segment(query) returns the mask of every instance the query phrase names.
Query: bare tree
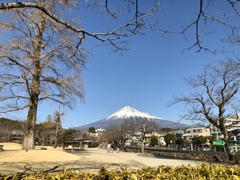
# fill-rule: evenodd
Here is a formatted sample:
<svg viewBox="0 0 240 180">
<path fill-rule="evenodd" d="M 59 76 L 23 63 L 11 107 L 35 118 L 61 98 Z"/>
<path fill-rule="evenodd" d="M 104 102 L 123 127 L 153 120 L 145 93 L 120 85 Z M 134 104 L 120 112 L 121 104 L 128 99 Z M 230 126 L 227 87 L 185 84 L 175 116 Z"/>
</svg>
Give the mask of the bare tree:
<svg viewBox="0 0 240 180">
<path fill-rule="evenodd" d="M 141 132 L 141 135 L 139 140 L 141 144 L 141 153 L 144 153 L 144 149 L 145 137 L 147 133 L 151 133 L 155 131 L 158 131 L 159 129 L 159 127 L 155 122 L 147 120 L 148 119 L 135 119 L 135 122 L 136 130 Z"/>
<path fill-rule="evenodd" d="M 232 159 L 232 154 L 230 150 L 231 137 L 229 135 L 228 130 L 229 126 L 227 123 L 228 119 L 233 115 L 238 118 L 240 104 L 239 100 L 237 96 L 239 92 L 240 84 L 240 76 L 239 72 L 240 66 L 239 60 L 235 61 L 231 59 L 226 60 L 228 61 L 218 61 L 217 65 L 207 65 L 204 70 L 203 74 L 190 78 L 186 79 L 187 84 L 196 92 L 192 92 L 187 95 L 182 95 L 179 97 L 174 97 L 174 101 L 169 104 L 171 105 L 177 103 L 184 103 L 186 106 L 186 113 L 183 117 L 184 119 L 197 120 L 203 123 L 209 123 L 216 127 L 221 131 L 224 136 L 224 139 L 226 143 L 226 149 L 228 153 L 229 158 Z"/>
<path fill-rule="evenodd" d="M 35 140 L 37 140 L 37 142 L 41 143 L 42 146 L 46 145 L 44 144 L 52 145 L 55 140 L 56 136 L 56 122 L 54 121 L 54 117 L 53 117 L 50 115 L 48 115 L 45 121 L 46 122 L 39 123 L 41 124 L 36 124 L 35 131 Z"/>
<path fill-rule="evenodd" d="M 46 100 L 54 101 L 69 107 L 73 107 L 76 97 L 83 98 L 83 87 L 80 76 L 82 68 L 86 60 L 83 48 L 77 47 L 76 37 L 79 37 L 79 35 L 70 31 L 63 26 L 54 23 L 40 11 L 36 11 L 27 9 L 19 9 L 9 14 L 9 18 L 0 21 L 0 26 L 5 29 L 9 38 L 8 42 L 1 43 L 0 60 L 1 67 L 0 80 L 1 87 L 0 90 L 0 98 L 2 103 L 1 112 L 8 112 L 22 110 L 28 107 L 27 123 L 23 145 L 23 149 L 34 149 L 34 135 L 37 113 L 39 102 Z M 59 4 L 53 1 L 44 2 L 46 1 L 40 1 L 42 5 L 47 7 L 57 12 L 56 7 Z"/>
<path fill-rule="evenodd" d="M 141 134 L 139 140 L 140 145 L 141 143 L 141 152 L 144 152 L 144 148 L 145 138 L 146 133 L 151 133 L 155 131 L 155 132 L 159 130 L 159 127 L 155 122 L 144 119 L 137 119 L 133 118 L 133 119 L 130 118 L 125 120 L 121 123 L 116 125 L 112 124 L 106 131 L 102 136 L 102 138 L 107 138 L 108 140 L 116 145 L 119 143 L 121 143 L 123 148 L 127 140 L 136 135 L 136 133 L 140 132 Z"/>
<path fill-rule="evenodd" d="M 55 112 L 53 116 L 55 117 L 53 118 L 56 125 L 55 137 L 55 141 L 54 148 L 57 148 L 58 143 L 59 129 L 62 128 L 61 125 L 61 116 L 65 115 L 63 114 L 65 113 L 60 113 L 60 108 L 59 106 L 59 110 Z"/>
<path fill-rule="evenodd" d="M 24 2 L 6 3 L 0 4 L 1 13 L 0 26 L 7 38 L 0 42 L 0 63 L 1 67 L 0 80 L 0 99 L 1 103 L 0 112 L 4 113 L 9 112 L 22 110 L 28 108 L 28 112 L 25 135 L 23 145 L 23 149 L 34 149 L 35 129 L 36 120 L 39 103 L 44 100 L 53 101 L 73 109 L 76 98 L 83 99 L 83 87 L 80 76 L 87 59 L 87 49 L 81 46 L 87 37 L 91 37 L 105 45 L 110 45 L 114 51 L 125 50 L 125 38 L 142 33 L 142 30 L 152 26 L 146 22 L 148 16 L 153 16 L 157 8 L 157 3 L 148 12 L 140 13 L 138 1 L 126 1 L 124 11 L 120 11 L 116 4 L 113 10 L 109 5 L 110 1 L 106 1 L 102 3 L 97 3 L 90 1 L 87 5 L 89 9 L 96 10 L 101 14 L 105 14 L 109 15 L 118 23 L 114 28 L 103 32 L 88 32 L 87 30 L 80 28 L 79 21 L 74 19 L 68 20 L 63 16 L 66 10 L 76 6 L 76 1 L 72 0 L 67 1 L 61 0 L 50 0 L 48 1 L 42 0 Z M 117 18 L 125 13 L 130 13 L 128 21 L 123 23 Z M 134 12 L 130 11 L 133 5 Z"/>
<path fill-rule="evenodd" d="M 124 122 L 119 125 L 120 131 L 119 129 L 120 141 L 123 146 L 124 146 L 127 140 L 129 140 L 129 138 L 133 136 L 136 130 L 136 126 L 134 121 L 132 120 L 125 120 Z"/>
<path fill-rule="evenodd" d="M 112 142 L 116 145 L 121 143 L 123 147 L 128 139 L 133 136 L 136 131 L 136 125 L 134 121 L 132 120 L 124 120 L 123 122 L 117 125 L 113 124 L 103 133 L 102 137 L 108 139 L 108 141 Z"/>
</svg>

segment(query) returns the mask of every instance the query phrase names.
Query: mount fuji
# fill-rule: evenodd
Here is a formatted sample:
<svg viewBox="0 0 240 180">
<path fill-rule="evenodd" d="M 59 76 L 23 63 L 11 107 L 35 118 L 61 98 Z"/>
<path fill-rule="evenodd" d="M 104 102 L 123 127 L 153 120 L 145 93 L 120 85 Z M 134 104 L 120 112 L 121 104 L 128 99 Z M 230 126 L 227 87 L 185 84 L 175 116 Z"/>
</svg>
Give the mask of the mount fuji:
<svg viewBox="0 0 240 180">
<path fill-rule="evenodd" d="M 142 112 L 132 107 L 128 106 L 127 106 L 123 108 L 122 108 L 106 118 L 103 119 L 89 124 L 77 127 L 74 127 L 74 129 L 79 130 L 87 130 L 91 127 L 93 127 L 96 129 L 100 128 L 105 129 L 106 129 L 111 125 L 116 125 L 120 124 L 124 122 L 124 120 L 146 120 L 155 122 L 158 125 L 162 128 L 182 129 L 189 127 L 188 125 L 180 123 L 177 123 L 169 120 L 165 120 L 159 117 L 153 116 L 152 116 L 147 113 Z"/>
</svg>

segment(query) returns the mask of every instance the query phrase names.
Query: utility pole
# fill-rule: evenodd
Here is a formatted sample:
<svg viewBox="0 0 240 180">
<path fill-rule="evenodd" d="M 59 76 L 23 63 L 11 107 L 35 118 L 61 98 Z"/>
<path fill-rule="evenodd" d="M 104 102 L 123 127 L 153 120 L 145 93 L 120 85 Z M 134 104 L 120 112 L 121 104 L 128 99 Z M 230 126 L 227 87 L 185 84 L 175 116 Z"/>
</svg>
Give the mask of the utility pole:
<svg viewBox="0 0 240 180">
<path fill-rule="evenodd" d="M 58 135 L 59 127 L 61 120 L 61 116 L 65 115 L 63 114 L 65 113 L 60 114 L 60 104 L 59 107 L 56 119 L 55 118 L 56 125 L 55 140 L 54 148 L 56 148 L 58 144 Z"/>
<path fill-rule="evenodd" d="M 193 120 L 190 122 L 192 122 L 191 125 L 192 136 L 191 149 L 193 152 Z"/>
</svg>

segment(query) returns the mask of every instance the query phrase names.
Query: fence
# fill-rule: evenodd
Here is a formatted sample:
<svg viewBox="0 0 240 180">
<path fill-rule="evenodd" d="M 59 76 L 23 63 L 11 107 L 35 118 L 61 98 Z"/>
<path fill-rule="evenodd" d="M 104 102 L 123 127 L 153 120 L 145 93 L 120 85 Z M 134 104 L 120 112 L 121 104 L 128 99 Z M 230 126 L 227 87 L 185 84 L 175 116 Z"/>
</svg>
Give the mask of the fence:
<svg viewBox="0 0 240 180">
<path fill-rule="evenodd" d="M 165 156 L 174 158 L 187 159 L 201 160 L 212 161 L 225 161 L 228 159 L 228 155 L 227 152 L 221 151 L 212 150 L 208 151 L 198 150 L 189 150 L 177 149 L 173 149 L 166 147 L 145 147 L 144 149 L 145 153 L 150 153 L 155 155 L 156 156 Z M 136 152 L 140 152 L 141 148 L 137 146 L 125 146 L 124 150 L 129 151 Z M 235 153 L 236 159 L 238 160 L 240 156 L 240 151 L 236 152 Z"/>
</svg>

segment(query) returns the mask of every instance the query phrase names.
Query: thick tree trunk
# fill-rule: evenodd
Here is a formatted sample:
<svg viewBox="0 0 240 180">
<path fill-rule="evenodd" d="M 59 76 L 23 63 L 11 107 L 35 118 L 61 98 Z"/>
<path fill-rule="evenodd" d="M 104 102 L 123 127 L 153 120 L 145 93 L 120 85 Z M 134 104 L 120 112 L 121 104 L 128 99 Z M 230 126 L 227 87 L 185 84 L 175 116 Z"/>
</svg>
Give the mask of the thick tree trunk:
<svg viewBox="0 0 240 180">
<path fill-rule="evenodd" d="M 38 96 L 37 96 L 30 102 L 30 106 L 29 108 L 27 120 L 25 132 L 22 148 L 24 150 L 36 149 L 35 148 L 35 127 L 37 114 Z"/>
<path fill-rule="evenodd" d="M 233 155 L 230 147 L 231 143 L 231 140 L 226 129 L 225 129 L 223 133 L 224 137 L 224 140 L 226 144 L 225 145 L 227 154 L 230 161 L 234 160 L 233 159 Z"/>
<path fill-rule="evenodd" d="M 34 130 L 32 128 L 28 128 L 25 133 L 23 144 L 22 149 L 25 150 L 31 149 L 35 149 L 34 140 Z"/>
<path fill-rule="evenodd" d="M 29 149 L 35 149 L 35 128 L 37 113 L 38 103 L 38 99 L 40 92 L 40 69 L 41 46 L 43 27 L 43 20 L 40 20 L 39 25 L 39 30 L 36 37 L 36 46 L 34 54 L 33 63 L 34 67 L 33 68 L 32 82 L 30 87 L 28 84 L 30 82 L 27 82 L 27 86 L 29 87 L 29 94 L 30 98 L 29 103 L 29 107 L 27 120 L 25 134 L 22 149 L 28 150 Z M 45 1 L 41 1 L 42 3 Z"/>
</svg>

